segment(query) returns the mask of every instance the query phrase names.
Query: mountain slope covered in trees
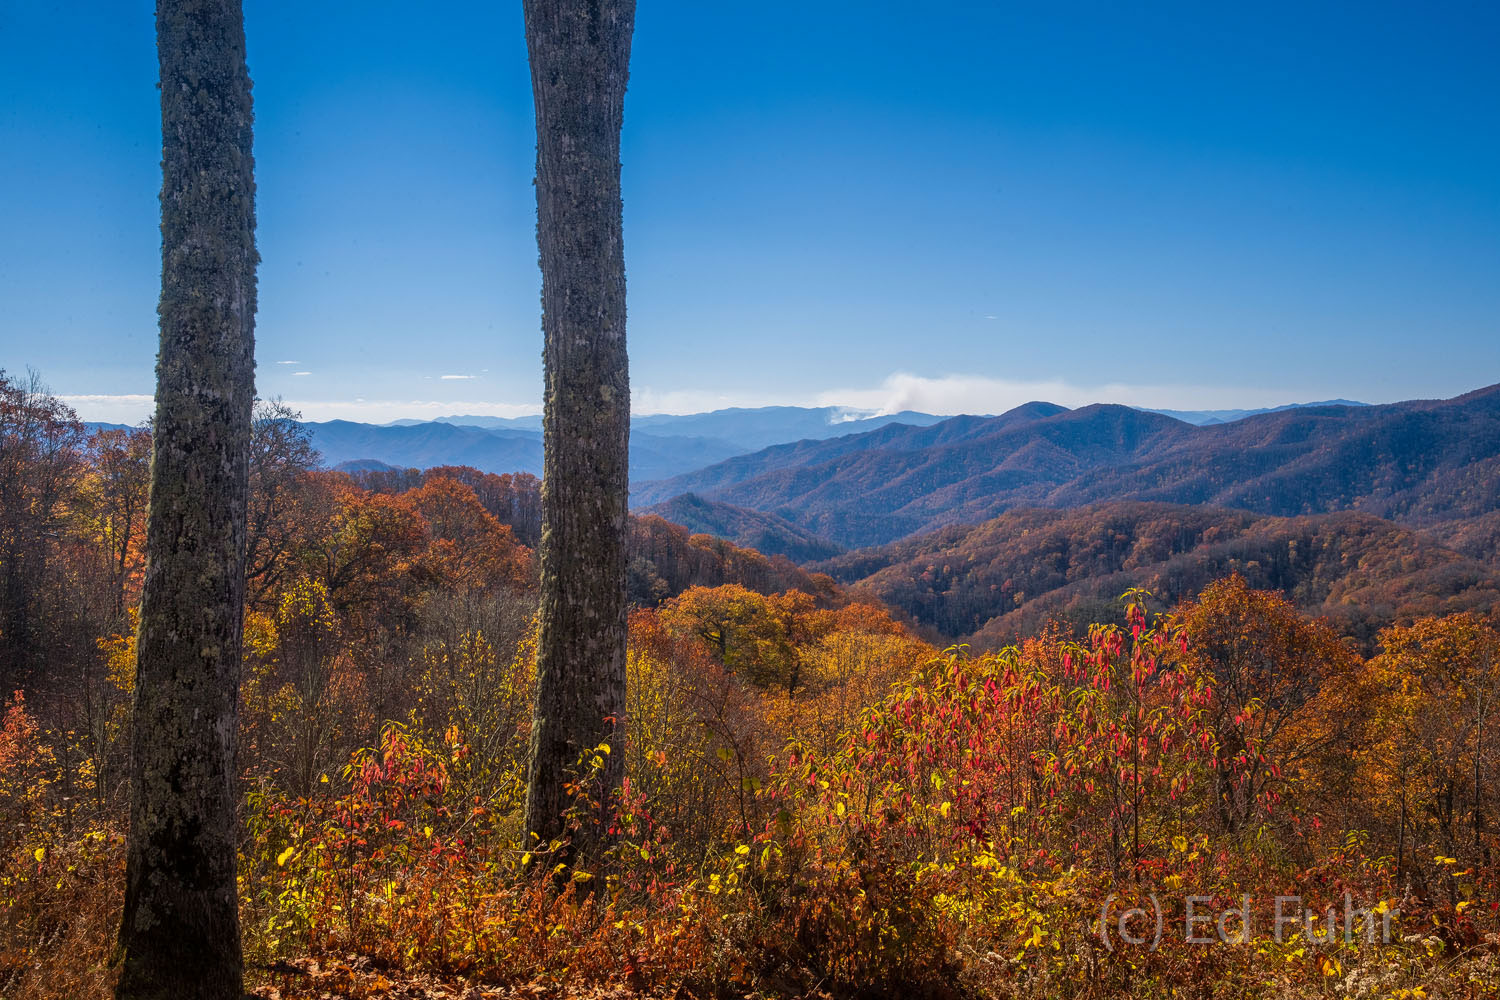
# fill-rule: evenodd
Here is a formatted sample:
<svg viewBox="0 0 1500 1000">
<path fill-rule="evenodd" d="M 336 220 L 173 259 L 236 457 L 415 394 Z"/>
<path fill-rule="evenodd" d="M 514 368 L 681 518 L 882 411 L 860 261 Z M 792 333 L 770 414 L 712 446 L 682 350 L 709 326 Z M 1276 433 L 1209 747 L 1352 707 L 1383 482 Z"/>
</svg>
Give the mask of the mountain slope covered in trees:
<svg viewBox="0 0 1500 1000">
<path fill-rule="evenodd" d="M 663 503 L 644 509 L 641 514 L 653 514 L 697 532 L 707 533 L 759 551 L 768 555 L 779 555 L 798 562 L 809 562 L 834 557 L 844 550 L 782 517 L 725 503 L 706 500 L 694 494 L 683 494 Z"/>
<path fill-rule="evenodd" d="M 727 460 L 700 471 L 638 487 L 634 500 L 643 507 L 686 493 L 776 515 L 848 548 L 882 544 L 951 524 L 976 523 L 1021 506 L 1066 508 L 1119 499 L 1207 505 L 1284 516 L 1359 510 L 1433 532 L 1475 554 L 1493 549 L 1500 498 L 1500 385 L 1448 400 L 1361 406 L 1308 407 L 1253 416 L 1229 423 L 1197 427 L 1165 416 L 1114 405 L 1095 405 L 1073 410 L 1035 402 L 994 418 L 957 417 L 926 428 L 892 426 L 850 437 L 780 446 Z"/>
<path fill-rule="evenodd" d="M 846 554 L 821 566 L 838 580 L 863 588 L 944 637 L 995 648 L 1040 628 L 1051 617 L 1080 624 L 1114 618 L 1121 592 L 1143 586 L 1168 606 L 1198 592 L 1211 582 L 1237 572 L 1257 589 L 1280 591 L 1306 611 L 1336 619 L 1342 631 L 1367 641 L 1379 626 L 1418 615 L 1500 610 L 1500 585 L 1493 567 L 1438 544 L 1423 534 L 1365 513 L 1349 512 L 1281 518 L 1223 509 L 1158 503 L 1118 502 L 1071 510 L 1021 508 L 975 526 L 955 526 L 893 544 Z"/>
</svg>

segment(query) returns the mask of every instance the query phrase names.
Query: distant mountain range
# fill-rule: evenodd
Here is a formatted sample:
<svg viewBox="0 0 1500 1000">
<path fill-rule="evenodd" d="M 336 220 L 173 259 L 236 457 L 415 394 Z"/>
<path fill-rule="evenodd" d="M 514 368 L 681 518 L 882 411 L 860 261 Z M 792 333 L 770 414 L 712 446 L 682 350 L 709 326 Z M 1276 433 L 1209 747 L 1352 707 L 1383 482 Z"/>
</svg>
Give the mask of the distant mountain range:
<svg viewBox="0 0 1500 1000">
<path fill-rule="evenodd" d="M 472 426 L 433 421 L 399 425 L 377 425 L 338 420 L 304 423 L 326 466 L 368 468 L 373 464 L 420 469 L 443 465 L 465 465 L 493 473 L 525 472 L 542 475 L 543 441 L 540 430 Z M 668 477 L 742 453 L 744 449 L 727 441 L 688 436 L 664 436 L 635 430 L 631 436 L 632 475 L 638 479 Z"/>
<path fill-rule="evenodd" d="M 669 478 L 778 444 L 826 440 L 898 425 L 926 428 L 950 418 L 912 411 L 879 415 L 843 407 L 775 407 L 733 408 L 688 415 L 659 414 L 637 417 L 632 422 L 632 481 L 642 483 Z M 481 415 L 454 415 L 426 421 L 408 419 L 380 425 L 341 420 L 305 423 L 327 466 L 354 469 L 389 467 L 426 468 L 442 465 L 468 465 L 489 472 L 527 472 L 540 475 L 542 463 L 541 416 L 506 418 Z M 1194 423 L 1222 422 L 1259 411 L 1183 411 L 1180 417 Z M 94 427 L 116 427 L 124 425 L 90 424 Z"/>
<path fill-rule="evenodd" d="M 879 545 L 952 524 L 974 524 L 1019 507 L 1072 508 L 1109 500 L 1129 499 L 1222 507 L 1284 517 L 1355 509 L 1463 540 L 1466 549 L 1493 545 L 1493 513 L 1500 508 L 1500 385 L 1449 400 L 1366 406 L 1328 405 L 1283 410 L 1200 427 L 1167 416 L 1115 405 L 1092 405 L 1071 411 L 1051 403 L 1029 403 L 996 417 L 955 417 L 923 428 L 893 425 L 856 435 L 776 446 L 636 488 L 633 503 L 644 508 L 690 492 L 703 501 L 777 515 L 806 532 L 847 548 Z"/>
<path fill-rule="evenodd" d="M 631 455 L 632 480 L 638 482 L 666 478 L 780 442 L 831 437 L 885 426 L 898 422 L 921 425 L 939 422 L 943 417 L 912 412 L 875 416 L 841 408 L 768 407 L 757 409 L 729 409 L 690 415 L 650 415 L 632 420 Z M 387 466 L 425 468 L 441 465 L 469 465 L 487 472 L 542 472 L 541 417 L 505 418 L 475 415 L 445 417 L 430 421 L 402 420 L 384 426 L 339 420 L 305 424 L 326 464 L 333 467 L 370 468 L 372 462 Z"/>
<path fill-rule="evenodd" d="M 1280 406 L 1255 409 L 1232 409 L 1187 411 L 1181 410 L 1141 408 L 1149 412 L 1170 416 L 1188 423 L 1200 426 L 1231 422 L 1259 414 L 1280 412 L 1286 410 L 1313 407 L 1342 406 L 1363 406 L 1368 404 L 1346 399 L 1336 399 L 1311 403 L 1289 404 Z"/>
<path fill-rule="evenodd" d="M 843 407 L 815 407 L 769 406 L 758 408 L 730 408 L 695 414 L 657 414 L 633 417 L 631 429 L 657 437 L 713 439 L 735 448 L 737 453 L 749 452 L 775 444 L 806 439 L 819 439 L 874 429 L 892 423 L 925 425 L 942 421 L 945 417 L 911 411 L 880 415 Z M 446 424 L 499 430 L 540 432 L 543 423 L 540 415 L 507 418 L 479 415 L 453 415 L 426 421 L 403 419 L 384 426 L 407 427 L 428 424 Z"/>
</svg>

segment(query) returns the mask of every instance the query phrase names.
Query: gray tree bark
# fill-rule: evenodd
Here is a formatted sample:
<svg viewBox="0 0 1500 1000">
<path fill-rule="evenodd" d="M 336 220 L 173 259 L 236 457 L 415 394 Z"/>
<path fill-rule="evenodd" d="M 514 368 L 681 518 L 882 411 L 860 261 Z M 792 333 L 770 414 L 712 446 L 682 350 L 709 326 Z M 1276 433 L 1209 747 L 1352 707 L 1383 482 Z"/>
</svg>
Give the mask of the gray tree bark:
<svg viewBox="0 0 1500 1000">
<path fill-rule="evenodd" d="M 523 0 L 535 105 L 538 143 L 536 181 L 543 310 L 545 382 L 541 623 L 526 816 L 527 828 L 546 842 L 565 834 L 564 813 L 578 804 L 565 789 L 583 756 L 603 742 L 611 746 L 593 791 L 600 808 L 577 832 L 565 857 L 588 851 L 603 834 L 610 797 L 622 779 L 626 668 L 626 530 L 628 474 L 629 394 L 619 152 L 635 6 L 634 0 Z"/>
<path fill-rule="evenodd" d="M 235 757 L 244 585 L 244 556 L 251 412 L 254 392 L 253 328 L 256 303 L 252 110 L 240 0 L 158 0 L 157 21 L 162 123 L 162 284 L 152 474 L 146 541 L 147 563 L 139 625 L 131 771 L 132 797 L 124 912 L 119 934 L 117 999 L 241 1000 L 243 993 L 236 883 Z"/>
</svg>

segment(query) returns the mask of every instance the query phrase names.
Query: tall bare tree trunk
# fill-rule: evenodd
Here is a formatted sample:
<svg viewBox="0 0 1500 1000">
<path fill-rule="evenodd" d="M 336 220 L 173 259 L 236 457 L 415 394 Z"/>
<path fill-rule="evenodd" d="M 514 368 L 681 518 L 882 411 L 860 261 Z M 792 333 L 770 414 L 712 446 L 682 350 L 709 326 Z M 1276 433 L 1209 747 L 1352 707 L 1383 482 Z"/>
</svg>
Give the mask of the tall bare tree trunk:
<svg viewBox="0 0 1500 1000">
<path fill-rule="evenodd" d="M 536 180 L 543 309 L 545 379 L 543 526 L 541 546 L 541 624 L 526 817 L 528 829 L 547 841 L 564 833 L 563 814 L 572 804 L 564 788 L 584 752 L 608 742 L 599 785 L 603 804 L 623 776 L 626 642 L 625 551 L 628 475 L 629 396 L 619 148 L 635 7 L 634 0 L 523 0 L 539 139 Z M 585 852 L 602 829 L 585 823 L 572 846 Z"/>
<path fill-rule="evenodd" d="M 132 797 L 125 904 L 117 955 L 122 968 L 117 998 L 240 1000 L 243 994 L 236 883 L 235 754 L 242 617 L 250 423 L 254 391 L 253 328 L 256 305 L 251 101 L 240 0 L 158 0 L 157 16 L 163 144 L 162 281 L 152 477 L 146 540 L 147 563 L 139 628 L 131 772 Z"/>
</svg>

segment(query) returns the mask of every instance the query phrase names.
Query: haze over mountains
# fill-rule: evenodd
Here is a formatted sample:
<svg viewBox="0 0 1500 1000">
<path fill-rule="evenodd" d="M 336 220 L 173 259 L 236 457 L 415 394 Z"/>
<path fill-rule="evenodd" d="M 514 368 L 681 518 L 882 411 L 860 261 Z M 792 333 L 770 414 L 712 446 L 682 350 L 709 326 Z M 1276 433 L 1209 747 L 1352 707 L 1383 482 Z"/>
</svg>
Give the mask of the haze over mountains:
<svg viewBox="0 0 1500 1000">
<path fill-rule="evenodd" d="M 688 415 L 660 414 L 635 417 L 633 423 L 631 463 L 633 482 L 642 484 L 698 470 L 729 458 L 781 444 L 849 436 L 896 425 L 925 427 L 949 420 L 945 417 L 912 411 L 878 415 L 842 407 L 773 407 L 733 408 Z M 385 466 L 425 468 L 443 465 L 466 465 L 496 473 L 522 471 L 540 475 L 542 462 L 541 417 L 536 415 L 510 418 L 480 415 L 454 415 L 427 421 L 404 419 L 382 425 L 339 420 L 305 423 L 327 465 L 366 468 Z M 1221 423 L 1264 411 L 1218 410 L 1173 413 L 1190 423 Z"/>
<path fill-rule="evenodd" d="M 638 482 L 666 478 L 780 442 L 845 435 L 898 423 L 921 425 L 942 421 L 943 417 L 912 412 L 876 416 L 840 407 L 770 407 L 754 409 L 725 409 L 702 414 L 641 416 L 632 420 L 631 459 L 632 480 Z M 445 417 L 430 421 L 403 420 L 382 426 L 341 420 L 305 423 L 326 464 L 368 468 L 377 465 L 422 468 L 444 465 L 469 465 L 484 471 L 500 473 L 522 471 L 540 476 L 542 469 L 541 417 L 505 418 L 477 415 Z"/>
<path fill-rule="evenodd" d="M 637 416 L 632 419 L 633 430 L 660 437 L 713 439 L 734 447 L 740 452 L 749 452 L 775 444 L 804 439 L 819 439 L 874 429 L 892 423 L 903 423 L 921 426 L 941 421 L 944 417 L 912 411 L 878 415 L 845 407 L 768 406 L 757 408 L 729 408 L 694 414 L 657 414 Z M 457 415 L 437 418 L 432 423 L 539 432 L 543 423 L 540 415 L 507 418 L 478 415 Z M 425 423 L 417 420 L 398 420 L 390 426 L 410 426 Z"/>
</svg>

